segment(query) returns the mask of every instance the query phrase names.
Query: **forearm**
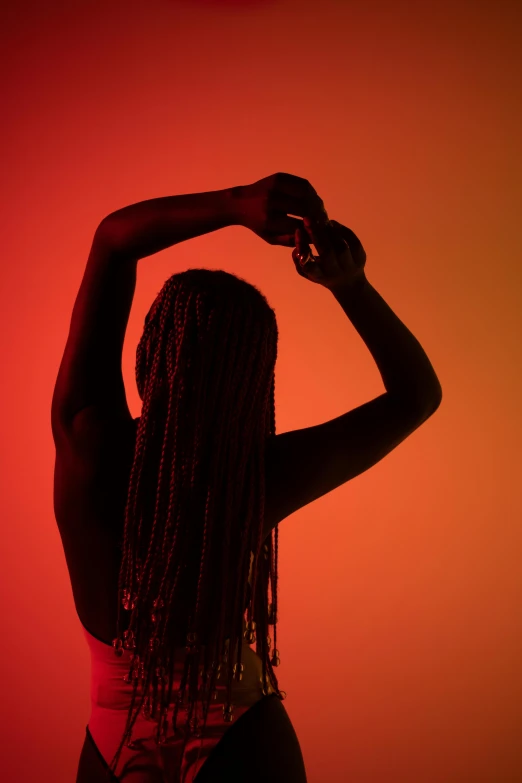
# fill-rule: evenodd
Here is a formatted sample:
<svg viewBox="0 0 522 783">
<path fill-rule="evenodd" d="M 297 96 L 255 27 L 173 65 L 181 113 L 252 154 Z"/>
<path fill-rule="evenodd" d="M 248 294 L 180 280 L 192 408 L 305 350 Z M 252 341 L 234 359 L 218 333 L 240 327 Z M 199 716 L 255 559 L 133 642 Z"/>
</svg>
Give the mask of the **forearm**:
<svg viewBox="0 0 522 783">
<path fill-rule="evenodd" d="M 236 222 L 235 207 L 230 195 L 230 189 L 164 197 L 147 200 L 130 205 L 109 214 L 102 222 L 103 227 L 120 254 L 137 259 L 151 255 L 180 242 L 232 225 Z"/>
<path fill-rule="evenodd" d="M 439 404 L 442 397 L 442 388 L 430 361 L 419 342 L 397 316 L 367 279 L 363 278 L 356 288 L 336 292 L 332 292 L 370 351 L 380 371 L 386 391 L 396 397 L 412 405 L 431 411 Z"/>
</svg>

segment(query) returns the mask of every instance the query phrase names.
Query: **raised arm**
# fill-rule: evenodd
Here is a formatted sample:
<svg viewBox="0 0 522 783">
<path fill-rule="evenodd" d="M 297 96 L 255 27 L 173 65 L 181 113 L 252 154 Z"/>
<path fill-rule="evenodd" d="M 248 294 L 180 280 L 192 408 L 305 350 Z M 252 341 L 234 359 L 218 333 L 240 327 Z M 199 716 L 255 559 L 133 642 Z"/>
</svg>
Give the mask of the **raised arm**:
<svg viewBox="0 0 522 783">
<path fill-rule="evenodd" d="M 53 434 L 57 443 L 64 443 L 83 421 L 88 434 L 94 432 L 94 421 L 131 421 L 123 380 L 121 362 L 124 339 L 136 286 L 138 260 L 184 240 L 230 225 L 233 221 L 231 192 L 227 190 L 157 198 L 130 205 L 108 215 L 96 229 L 84 274 L 73 309 L 68 337 L 54 389 L 51 412 Z"/>
<path fill-rule="evenodd" d="M 393 311 L 366 278 L 356 291 L 342 290 L 332 292 L 373 356 L 381 375 L 386 390 L 391 396 L 424 414 L 431 415 L 439 405 L 442 399 L 442 388 L 435 371 L 427 355 L 417 339 Z"/>
<path fill-rule="evenodd" d="M 378 367 L 387 393 L 401 403 L 422 415 L 431 415 L 441 402 L 442 388 L 431 362 L 417 339 L 402 322 L 368 280 L 365 273 L 366 255 L 359 238 L 352 231 L 336 221 L 328 221 L 327 217 L 316 223 L 306 218 L 304 223 L 306 231 L 299 229 L 296 236 L 297 242 L 293 257 L 298 272 L 304 277 L 327 288 L 335 297 L 370 351 Z M 317 260 L 311 263 L 302 260 L 308 255 L 310 240 L 320 252 Z"/>
<path fill-rule="evenodd" d="M 176 244 L 234 224 L 236 220 L 235 215 L 235 204 L 231 189 L 169 196 L 145 200 L 122 208 L 107 215 L 103 221 L 104 228 L 109 235 L 120 256 L 131 258 L 136 260 L 151 255 Z"/>
<path fill-rule="evenodd" d="M 56 441 L 61 443 L 70 438 L 70 434 L 82 421 L 90 434 L 93 430 L 93 419 L 114 422 L 131 421 L 122 375 L 121 360 L 124 338 L 135 290 L 138 260 L 185 240 L 231 225 L 246 225 L 245 216 L 250 216 L 254 205 L 252 229 L 270 244 L 293 245 L 295 227 L 301 223 L 287 214 L 311 214 L 317 209 L 314 191 L 306 180 L 287 176 L 273 175 L 264 179 L 248 192 L 251 197 L 246 210 L 241 186 L 223 190 L 155 198 L 130 205 L 111 213 L 102 220 L 95 232 L 85 271 L 72 312 L 69 334 L 54 390 L 51 415 L 53 432 Z"/>
<path fill-rule="evenodd" d="M 220 190 L 156 198 L 129 205 L 109 214 L 103 221 L 105 233 L 109 235 L 120 256 L 137 259 L 151 255 L 177 243 L 232 225 L 240 225 L 250 229 L 270 245 L 294 246 L 295 231 L 303 222 L 289 215 L 318 215 L 323 203 L 307 179 L 278 172 L 247 186 L 236 186 Z"/>
<path fill-rule="evenodd" d="M 341 306 L 370 351 L 380 371 L 386 392 L 360 406 L 324 423 L 276 435 L 268 441 L 265 456 L 266 475 L 265 536 L 283 519 L 368 470 L 393 451 L 436 411 L 442 400 L 441 384 L 422 346 L 368 281 L 365 273 L 366 255 L 360 241 L 351 230 L 324 216 L 322 221 L 314 222 L 305 216 L 304 227 L 296 230 L 296 248 L 292 254 L 297 271 L 302 276 L 329 289 Z M 310 240 L 320 254 L 310 257 Z"/>
</svg>

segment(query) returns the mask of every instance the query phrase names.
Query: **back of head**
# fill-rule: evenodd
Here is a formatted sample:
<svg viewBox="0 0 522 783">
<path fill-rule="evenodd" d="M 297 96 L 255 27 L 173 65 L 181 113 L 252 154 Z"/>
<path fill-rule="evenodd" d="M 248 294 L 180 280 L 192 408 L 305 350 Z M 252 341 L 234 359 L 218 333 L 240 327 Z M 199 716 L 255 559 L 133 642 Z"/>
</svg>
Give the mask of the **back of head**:
<svg viewBox="0 0 522 783">
<path fill-rule="evenodd" d="M 277 324 L 274 312 L 261 292 L 243 279 L 220 270 L 189 269 L 168 279 L 153 303 L 145 319 L 145 329 L 137 350 L 136 377 L 139 394 L 145 406 L 148 386 L 154 401 L 162 400 L 156 408 L 156 415 L 166 414 L 166 404 L 173 385 L 180 385 L 187 392 L 193 393 L 208 384 L 212 390 L 212 401 L 216 402 L 226 394 L 235 396 L 252 381 L 252 372 L 257 377 L 262 369 L 273 375 L 277 353 Z M 229 367 L 226 376 L 222 369 L 228 362 Z"/>
</svg>

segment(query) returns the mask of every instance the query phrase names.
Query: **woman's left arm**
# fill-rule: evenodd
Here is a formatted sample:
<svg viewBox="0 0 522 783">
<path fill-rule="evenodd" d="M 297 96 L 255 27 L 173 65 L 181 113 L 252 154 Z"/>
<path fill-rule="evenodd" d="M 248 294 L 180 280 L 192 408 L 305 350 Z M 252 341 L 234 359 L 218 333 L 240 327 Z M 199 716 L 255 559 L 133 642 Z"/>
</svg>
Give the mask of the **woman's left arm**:
<svg viewBox="0 0 522 783">
<path fill-rule="evenodd" d="M 110 236 L 112 245 L 117 251 L 119 257 L 128 257 L 136 260 L 156 253 L 173 245 L 225 227 L 237 224 L 237 201 L 232 194 L 232 187 L 221 190 L 156 198 L 139 202 L 122 208 L 106 216 L 102 222 L 106 235 Z"/>
</svg>

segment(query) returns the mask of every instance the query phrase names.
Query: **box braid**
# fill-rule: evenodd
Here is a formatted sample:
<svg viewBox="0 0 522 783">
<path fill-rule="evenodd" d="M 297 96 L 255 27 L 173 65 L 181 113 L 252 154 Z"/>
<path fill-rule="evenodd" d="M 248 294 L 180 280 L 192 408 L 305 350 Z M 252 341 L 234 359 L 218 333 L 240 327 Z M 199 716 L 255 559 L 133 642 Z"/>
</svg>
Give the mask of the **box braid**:
<svg viewBox="0 0 522 783">
<path fill-rule="evenodd" d="M 183 752 L 190 734 L 202 737 L 211 700 L 217 696 L 216 681 L 225 673 L 227 699 L 222 711 L 225 723 L 233 720 L 232 679 L 241 680 L 243 635 L 262 659 L 263 693 L 271 688 L 283 699 L 274 670 L 279 663 L 276 634 L 277 601 L 278 525 L 262 547 L 265 500 L 265 451 L 268 438 L 275 436 L 275 369 L 278 335 L 275 313 L 259 290 L 240 278 L 220 270 L 192 269 L 170 276 L 150 308 L 137 350 L 136 375 L 138 391 L 143 402 L 127 496 L 118 589 L 117 637 L 113 641 L 115 656 L 132 649 L 133 657 L 125 681 L 134 683 L 124 734 L 106 775 L 114 773 L 124 744 L 133 749 L 132 730 L 139 713 L 158 723 L 154 739 L 160 746 L 184 735 Z M 186 642 L 185 661 L 180 687 L 175 696 L 170 738 L 167 714 L 173 689 L 174 651 Z M 177 726 L 178 710 L 186 710 L 185 732 Z M 269 625 L 273 625 L 274 649 L 270 657 Z M 203 722 L 198 719 L 198 700 L 202 707 Z M 121 608 L 132 614 L 123 622 Z"/>
</svg>

